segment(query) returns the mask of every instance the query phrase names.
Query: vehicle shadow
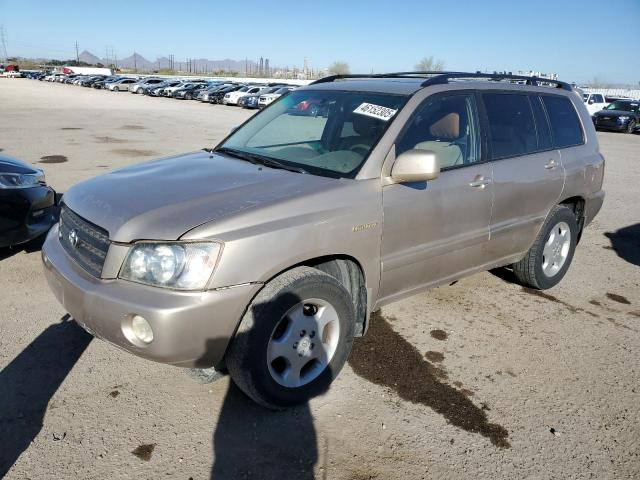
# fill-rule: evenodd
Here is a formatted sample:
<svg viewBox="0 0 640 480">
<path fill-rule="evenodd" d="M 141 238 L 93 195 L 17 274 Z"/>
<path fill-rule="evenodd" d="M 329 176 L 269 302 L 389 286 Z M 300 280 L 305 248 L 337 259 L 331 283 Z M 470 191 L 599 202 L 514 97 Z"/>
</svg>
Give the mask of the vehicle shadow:
<svg viewBox="0 0 640 480">
<path fill-rule="evenodd" d="M 287 479 L 314 480 L 314 467 L 318 460 L 317 439 L 312 415 L 308 404 L 281 411 L 270 411 L 258 405 L 242 393 L 231 380 L 228 388 L 213 437 L 214 453 L 215 457 L 211 472 L 211 480 L 259 479 L 264 480 L 280 480 Z"/>
<path fill-rule="evenodd" d="M 640 266 L 640 223 L 636 223 L 636 224 L 625 227 L 613 232 L 606 232 L 604 235 L 610 240 L 611 244 L 610 248 L 614 250 L 619 257 L 636 266 Z"/>
<path fill-rule="evenodd" d="M 48 403 L 87 347 L 93 337 L 80 328 L 69 316 L 65 315 L 60 322 L 49 326 L 0 372 L 0 478 L 4 477 L 20 456 L 29 446 L 41 430 Z"/>
<path fill-rule="evenodd" d="M 243 393 L 234 383 L 230 381 L 217 422 L 213 437 L 214 463 L 211 470 L 211 479 L 220 480 L 250 479 L 273 480 L 293 479 L 300 480 L 314 480 L 314 467 L 318 460 L 317 437 L 312 414 L 308 403 L 280 411 L 269 410 L 257 404 Z M 207 351 L 213 352 L 220 347 L 219 340 L 209 340 Z M 250 329 L 237 333 L 236 339 L 242 341 L 242 336 L 252 334 Z M 317 396 L 326 392 L 328 387 L 314 392 Z M 268 304 L 253 306 L 254 313 Z M 300 302 L 300 298 L 294 297 L 293 304 Z M 210 357 L 206 353 L 202 359 Z M 203 361 L 203 367 L 208 363 Z"/>
<path fill-rule="evenodd" d="M 0 248 L 0 261 L 11 257 L 21 252 L 30 253 L 37 252 L 41 250 L 43 245 L 46 238 L 46 233 L 44 235 L 25 243 L 9 247 Z"/>
</svg>

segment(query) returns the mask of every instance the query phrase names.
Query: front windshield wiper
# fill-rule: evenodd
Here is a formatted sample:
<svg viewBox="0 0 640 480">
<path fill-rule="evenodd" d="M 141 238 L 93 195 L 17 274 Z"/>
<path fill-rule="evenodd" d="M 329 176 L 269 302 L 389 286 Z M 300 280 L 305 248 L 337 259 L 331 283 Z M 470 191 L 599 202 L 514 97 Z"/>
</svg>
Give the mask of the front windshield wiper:
<svg viewBox="0 0 640 480">
<path fill-rule="evenodd" d="M 282 163 L 272 158 L 257 154 L 238 150 L 226 147 L 221 147 L 214 150 L 216 152 L 226 154 L 249 162 L 255 164 L 260 164 L 272 168 L 276 168 L 304 174 L 308 173 L 307 171 L 300 167 L 293 166 Z"/>
</svg>

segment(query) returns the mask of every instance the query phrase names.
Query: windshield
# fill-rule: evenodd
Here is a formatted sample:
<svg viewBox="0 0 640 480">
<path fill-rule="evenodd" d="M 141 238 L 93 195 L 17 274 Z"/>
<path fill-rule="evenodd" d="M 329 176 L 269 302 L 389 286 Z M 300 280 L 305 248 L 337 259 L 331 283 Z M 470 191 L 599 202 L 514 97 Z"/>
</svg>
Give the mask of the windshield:
<svg viewBox="0 0 640 480">
<path fill-rule="evenodd" d="M 623 102 L 617 101 L 610 104 L 605 108 L 608 110 L 633 111 L 637 111 L 639 103 L 633 102 Z"/>
<path fill-rule="evenodd" d="M 408 97 L 401 95 L 346 91 L 325 91 L 299 90 L 290 93 L 254 117 L 216 149 L 240 152 L 274 159 L 285 165 L 299 167 L 308 172 L 324 176 L 353 178 L 386 130 L 398 110 L 404 106 Z"/>
</svg>

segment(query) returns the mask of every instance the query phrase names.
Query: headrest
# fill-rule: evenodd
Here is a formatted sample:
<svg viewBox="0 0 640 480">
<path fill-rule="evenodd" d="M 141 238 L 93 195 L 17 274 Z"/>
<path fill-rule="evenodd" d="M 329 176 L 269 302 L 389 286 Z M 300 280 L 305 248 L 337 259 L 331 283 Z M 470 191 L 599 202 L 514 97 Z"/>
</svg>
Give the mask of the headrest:
<svg viewBox="0 0 640 480">
<path fill-rule="evenodd" d="M 446 115 L 431 125 L 430 132 L 434 137 L 441 139 L 457 139 L 460 135 L 460 118 L 458 113 L 453 112 Z"/>
<path fill-rule="evenodd" d="M 363 137 L 374 137 L 379 136 L 380 132 L 385 127 L 383 121 L 373 118 L 357 114 L 354 114 L 352 122 L 354 131 L 359 135 Z"/>
</svg>

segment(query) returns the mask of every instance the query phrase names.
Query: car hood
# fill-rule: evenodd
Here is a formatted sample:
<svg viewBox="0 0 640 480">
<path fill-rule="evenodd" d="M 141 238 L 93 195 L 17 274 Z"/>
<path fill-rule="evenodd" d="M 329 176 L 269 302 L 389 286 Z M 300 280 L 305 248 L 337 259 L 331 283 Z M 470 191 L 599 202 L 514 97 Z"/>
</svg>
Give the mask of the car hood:
<svg viewBox="0 0 640 480">
<path fill-rule="evenodd" d="M 85 219 L 107 230 L 112 241 L 128 243 L 137 240 L 176 240 L 199 225 L 290 198 L 326 190 L 339 181 L 334 179 L 264 167 L 226 156 L 202 151 L 158 160 L 129 167 L 96 177 L 78 184 L 65 193 L 63 200 L 68 207 Z"/>
<path fill-rule="evenodd" d="M 38 171 L 25 162 L 9 157 L 0 155 L 0 173 L 32 174 L 38 173 Z"/>
<path fill-rule="evenodd" d="M 601 116 L 609 116 L 613 117 L 624 116 L 634 116 L 635 114 L 634 112 L 621 110 L 608 110 L 604 109 L 606 110 L 601 110 L 596 113 L 596 115 Z"/>
</svg>

